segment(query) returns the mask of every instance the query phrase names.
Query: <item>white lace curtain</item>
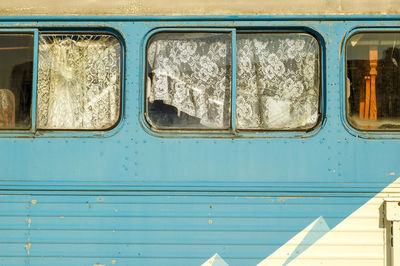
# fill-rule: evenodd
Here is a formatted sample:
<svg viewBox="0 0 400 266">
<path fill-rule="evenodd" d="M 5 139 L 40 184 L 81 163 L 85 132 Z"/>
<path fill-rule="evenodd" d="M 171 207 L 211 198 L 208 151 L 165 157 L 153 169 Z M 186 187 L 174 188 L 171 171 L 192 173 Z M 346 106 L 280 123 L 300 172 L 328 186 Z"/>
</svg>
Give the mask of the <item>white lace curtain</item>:
<svg viewBox="0 0 400 266">
<path fill-rule="evenodd" d="M 319 97 L 319 45 L 315 38 L 307 34 L 299 33 L 267 33 L 265 34 L 237 34 L 237 41 L 237 112 L 237 118 L 238 128 L 247 129 L 296 129 L 313 127 L 318 119 Z"/>
<path fill-rule="evenodd" d="M 10 90 L 6 89 L 0 89 L 0 128 L 13 128 L 15 125 L 15 99 L 14 95 Z"/>
<path fill-rule="evenodd" d="M 301 33 L 269 33 L 261 34 L 237 34 L 237 126 L 241 129 L 300 129 L 313 127 L 318 120 L 320 78 L 319 73 L 319 45 L 315 38 L 310 35 Z M 229 124 L 230 114 L 230 100 L 231 80 L 230 55 L 231 37 L 227 34 L 193 33 L 188 34 L 178 33 L 159 34 L 151 43 L 147 55 L 149 77 L 150 82 L 147 86 L 147 96 L 149 101 L 161 100 L 166 104 L 175 106 L 178 110 L 200 119 L 200 123 L 211 128 L 220 128 Z"/>
<path fill-rule="evenodd" d="M 210 128 L 229 128 L 230 120 L 231 56 L 231 38 L 229 34 L 217 33 L 162 33 L 155 36 L 150 43 L 147 53 L 148 71 L 152 79 L 147 86 L 147 96 L 150 103 L 158 100 L 177 108 L 178 113 L 183 112 L 191 116 L 199 118 L 201 124 Z"/>
<path fill-rule="evenodd" d="M 82 35 L 41 35 L 39 43 L 38 90 L 38 127 L 45 129 L 104 129 L 113 125 L 119 119 L 120 99 L 121 47 L 119 42 L 115 37 L 108 35 Z"/>
</svg>

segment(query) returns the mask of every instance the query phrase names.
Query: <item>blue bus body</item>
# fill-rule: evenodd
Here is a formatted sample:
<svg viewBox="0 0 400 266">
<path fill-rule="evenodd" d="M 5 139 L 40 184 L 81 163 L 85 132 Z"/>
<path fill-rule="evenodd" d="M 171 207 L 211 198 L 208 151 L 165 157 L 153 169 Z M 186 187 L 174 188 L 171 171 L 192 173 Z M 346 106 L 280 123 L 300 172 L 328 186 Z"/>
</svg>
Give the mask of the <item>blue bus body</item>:
<svg viewBox="0 0 400 266">
<path fill-rule="evenodd" d="M 400 197 L 400 187 L 394 184 L 400 174 L 400 132 L 364 132 L 353 129 L 345 119 L 345 101 L 344 42 L 357 31 L 399 31 L 400 16 L 244 16 L 128 17 L 4 17 L 0 19 L 0 31 L 31 30 L 110 32 L 120 37 L 123 47 L 122 118 L 116 127 L 106 132 L 40 131 L 20 133 L 0 132 L 0 265 L 201 265 L 218 253 L 214 265 L 258 265 L 316 221 L 322 226 L 308 234 L 284 256 L 272 258 L 268 265 L 311 265 L 325 261 L 324 265 L 388 265 L 383 211 L 358 217 L 359 228 L 348 229 L 347 235 L 361 233 L 366 237 L 347 243 L 345 232 L 343 239 L 324 245 L 331 255 L 317 255 L 302 260 L 301 256 L 371 199 L 377 198 L 377 209 L 383 209 L 383 197 Z M 311 132 L 279 132 L 226 134 L 212 133 L 186 134 L 182 132 L 161 133 L 152 131 L 144 119 L 144 61 L 146 41 L 154 32 L 187 29 L 281 31 L 305 31 L 315 36 L 321 44 L 322 123 Z M 381 222 L 374 233 L 383 240 L 377 243 L 366 225 L 376 215 Z M 361 248 L 359 252 L 334 252 L 338 247 Z M 378 194 L 389 186 L 393 187 L 386 195 Z"/>
</svg>

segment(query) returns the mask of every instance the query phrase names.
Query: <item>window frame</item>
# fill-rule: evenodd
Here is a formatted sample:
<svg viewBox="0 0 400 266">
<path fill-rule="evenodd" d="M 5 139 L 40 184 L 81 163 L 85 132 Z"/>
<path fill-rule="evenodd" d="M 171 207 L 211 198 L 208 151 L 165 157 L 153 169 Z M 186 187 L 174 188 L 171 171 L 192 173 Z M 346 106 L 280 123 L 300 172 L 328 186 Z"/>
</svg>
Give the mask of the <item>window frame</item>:
<svg viewBox="0 0 400 266">
<path fill-rule="evenodd" d="M 371 130 L 359 129 L 354 126 L 348 118 L 347 111 L 347 86 L 346 82 L 347 78 L 347 52 L 346 48 L 349 41 L 354 35 L 364 33 L 400 33 L 400 27 L 381 27 L 355 27 L 351 30 L 347 32 L 343 39 L 341 48 L 340 53 L 340 70 L 342 73 L 340 76 L 341 91 L 340 89 L 341 97 L 341 117 L 342 123 L 348 132 L 352 135 L 356 137 L 370 140 L 373 139 L 400 139 L 400 129 Z"/>
<path fill-rule="evenodd" d="M 142 126 L 146 132 L 157 137 L 186 138 L 211 138 L 215 137 L 222 138 L 304 138 L 312 136 L 318 133 L 322 128 L 325 123 L 325 82 L 325 43 L 322 35 L 313 29 L 306 27 L 297 27 L 276 27 L 272 28 L 264 27 L 260 28 L 236 27 L 212 28 L 206 27 L 184 27 L 180 28 L 168 27 L 162 27 L 154 29 L 148 32 L 143 39 L 141 44 L 142 48 L 142 58 L 141 60 L 142 66 L 140 102 L 140 119 Z M 159 129 L 148 122 L 146 113 L 147 109 L 146 89 L 147 69 L 147 50 L 149 42 L 154 35 L 167 32 L 173 33 L 180 32 L 190 33 L 217 32 L 231 32 L 232 36 L 232 48 L 231 99 L 231 125 L 229 129 L 223 129 L 219 130 L 211 129 Z M 319 94 L 318 121 L 311 129 L 283 130 L 247 129 L 236 129 L 236 97 L 237 75 L 237 51 L 236 47 L 237 43 L 236 36 L 241 33 L 284 33 L 303 33 L 311 36 L 319 43 Z"/>
<path fill-rule="evenodd" d="M 34 49 L 33 53 L 32 83 L 32 93 L 30 113 L 31 119 L 31 125 L 29 129 L 8 129 L 0 130 L 0 137 L 6 136 L 10 136 L 21 137 L 29 135 L 35 135 L 36 119 L 36 95 L 37 79 L 38 57 L 38 49 L 39 29 L 32 29 L 26 28 L 28 29 L 0 29 L 0 34 L 4 33 L 5 34 L 22 34 L 24 33 L 29 34 L 33 34 L 33 49 Z"/>
<path fill-rule="evenodd" d="M 36 137 L 64 138 L 72 137 L 108 137 L 117 133 L 121 128 L 125 110 L 125 52 L 125 42 L 123 37 L 119 33 L 112 29 L 84 28 L 70 28 L 66 29 L 60 28 L 24 28 L 16 29 L 0 29 L 0 33 L 34 33 L 34 39 L 33 51 L 32 92 L 31 119 L 31 128 L 26 130 L 0 130 L 0 138 L 7 137 Z M 120 59 L 120 97 L 119 116 L 115 123 L 110 127 L 103 129 L 41 129 L 37 127 L 37 104 L 39 49 L 39 39 L 41 34 L 66 35 L 80 34 L 95 35 L 109 35 L 115 38 L 119 43 L 121 48 Z"/>
</svg>

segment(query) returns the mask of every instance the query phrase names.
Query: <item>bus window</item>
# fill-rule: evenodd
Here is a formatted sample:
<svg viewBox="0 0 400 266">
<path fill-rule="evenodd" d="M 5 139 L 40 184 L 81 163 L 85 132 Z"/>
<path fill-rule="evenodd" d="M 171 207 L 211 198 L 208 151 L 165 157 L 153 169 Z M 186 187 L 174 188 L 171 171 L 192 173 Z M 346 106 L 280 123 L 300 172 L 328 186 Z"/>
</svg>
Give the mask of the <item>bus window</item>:
<svg viewBox="0 0 400 266">
<path fill-rule="evenodd" d="M 304 33 L 238 33 L 237 38 L 237 122 L 239 129 L 283 130 L 306 129 L 312 128 L 318 123 L 320 88 L 320 70 L 319 65 L 320 50 L 318 41 L 311 35 Z"/>
<path fill-rule="evenodd" d="M 230 111 L 231 99 L 231 35 L 227 33 L 176 33 L 170 32 L 156 34 L 149 40 L 147 52 L 147 66 L 146 113 L 148 122 L 156 128 L 163 129 L 229 129 L 231 117 Z"/>
<path fill-rule="evenodd" d="M 400 124 L 400 33 L 396 32 L 369 32 L 355 34 L 347 41 L 346 48 L 346 71 L 347 77 L 346 100 L 346 110 L 347 118 L 350 124 L 357 129 L 369 131 L 374 130 L 400 130 Z"/>
<path fill-rule="evenodd" d="M 29 129 L 31 126 L 31 112 L 32 90 L 33 49 L 34 43 L 33 34 L 25 33 L 6 33 L 0 35 L 0 63 L 0 129 Z"/>
<path fill-rule="evenodd" d="M 150 38 L 147 48 L 146 85 L 146 118 L 150 125 L 157 129 L 232 129 L 230 121 L 232 117 L 231 108 L 231 64 L 231 47 L 232 37 L 230 33 L 197 33 L 166 32 L 156 34 Z M 253 33 L 238 31 L 236 39 L 237 56 L 236 65 L 237 72 L 236 99 L 236 129 L 241 130 L 308 130 L 314 128 L 319 121 L 321 80 L 320 75 L 320 45 L 316 38 L 306 33 Z"/>
<path fill-rule="evenodd" d="M 38 129 L 103 130 L 113 127 L 118 122 L 120 115 L 121 89 L 121 45 L 118 39 L 112 35 L 102 34 L 41 34 L 39 40 L 38 92 L 37 121 Z"/>
</svg>

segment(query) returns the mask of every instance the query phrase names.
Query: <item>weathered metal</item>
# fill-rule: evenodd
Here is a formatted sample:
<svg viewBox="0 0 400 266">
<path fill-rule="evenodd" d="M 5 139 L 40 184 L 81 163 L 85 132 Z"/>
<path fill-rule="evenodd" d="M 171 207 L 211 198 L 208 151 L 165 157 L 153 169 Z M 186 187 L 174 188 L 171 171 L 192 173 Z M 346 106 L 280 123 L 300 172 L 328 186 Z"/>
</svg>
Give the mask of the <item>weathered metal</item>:
<svg viewBox="0 0 400 266">
<path fill-rule="evenodd" d="M 94 16 L 36 17 L 31 14 L 59 15 L 64 14 L 166 14 L 175 8 L 174 14 L 216 14 L 206 9 L 193 9 L 194 2 L 188 2 L 182 9 L 172 4 L 150 11 L 145 8 L 155 1 L 143 2 L 140 11 L 115 11 L 121 2 L 113 2 L 113 10 L 104 2 L 83 2 L 79 12 L 72 8 L 73 1 L 57 8 L 33 6 L 21 11 L 22 2 L 0 3 L 6 14 L 31 15 L 23 17 L 1 17 L 0 24 L 4 31 L 29 29 L 40 32 L 115 32 L 123 43 L 123 91 L 121 121 L 113 130 L 101 132 L 43 131 L 33 129 L 27 132 L 0 132 L 0 265 L 201 265 L 216 253 L 229 265 L 384 265 L 387 261 L 387 229 L 383 208 L 384 198 L 399 196 L 400 154 L 400 132 L 366 132 L 353 129 L 345 119 L 345 104 L 344 43 L 354 33 L 360 31 L 398 31 L 400 16 L 289 16 L 151 17 L 115 17 Z M 321 106 L 322 122 L 314 132 L 210 132 L 190 134 L 182 132 L 158 133 L 151 130 L 143 119 L 145 43 L 155 29 L 180 29 L 206 28 L 273 31 L 305 30 L 317 36 L 322 48 L 321 76 L 322 90 Z M 255 3 L 231 4 L 225 12 L 236 13 L 267 14 L 267 4 L 258 0 L 259 10 Z M 302 7 L 304 13 L 321 11 L 325 3 L 320 2 L 311 7 L 311 2 Z M 364 13 L 380 4 L 366 4 L 358 9 Z M 341 2 L 342 9 L 347 10 L 360 2 Z M 208 7 L 222 8 L 222 2 L 205 1 Z M 386 8 L 391 12 L 393 5 L 391 1 Z M 332 2 L 325 9 L 329 12 Z M 126 2 L 132 8 L 137 5 Z M 290 1 L 293 6 L 301 5 Z"/>
</svg>

